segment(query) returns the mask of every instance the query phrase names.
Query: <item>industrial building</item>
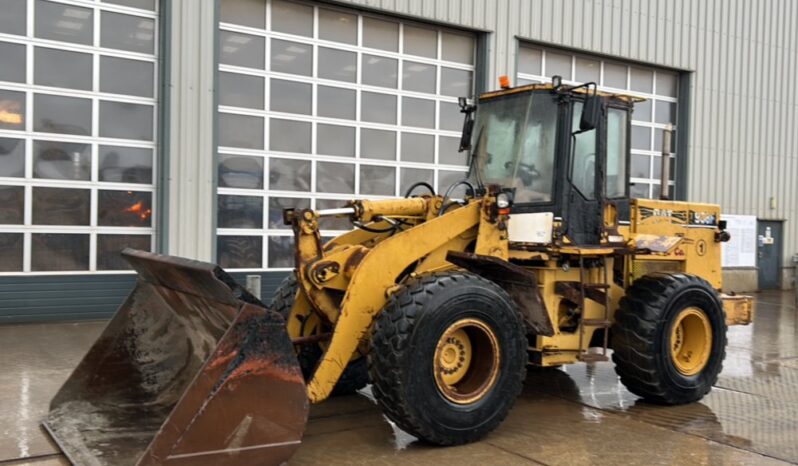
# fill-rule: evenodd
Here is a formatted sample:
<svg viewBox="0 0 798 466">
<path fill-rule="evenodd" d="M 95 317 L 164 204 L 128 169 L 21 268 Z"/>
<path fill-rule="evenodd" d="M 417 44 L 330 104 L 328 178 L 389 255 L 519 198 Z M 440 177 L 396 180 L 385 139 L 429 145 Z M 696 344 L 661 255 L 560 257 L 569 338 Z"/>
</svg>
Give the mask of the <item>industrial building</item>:
<svg viewBox="0 0 798 466">
<path fill-rule="evenodd" d="M 350 199 L 400 197 L 412 182 L 424 180 L 441 190 L 467 172 L 466 155 L 457 151 L 462 120 L 456 99 L 496 88 L 498 75 L 508 75 L 513 85 L 548 81 L 557 74 L 568 84 L 595 81 L 600 89 L 644 97 L 633 115 L 631 172 L 633 197 L 657 197 L 659 192 L 663 130 L 670 124 L 675 130 L 671 185 L 674 198 L 721 204 L 733 235 L 724 262 L 725 289 L 737 291 L 791 287 L 798 250 L 798 143 L 794 126 L 798 97 L 789 77 L 798 73 L 798 5 L 792 2 L 730 1 L 365 0 L 322 2 L 291 0 L 0 0 L 0 322 L 86 319 L 108 317 L 133 286 L 135 276 L 117 254 L 125 246 L 216 262 L 244 281 L 248 275 L 260 277 L 261 294 L 266 298 L 292 266 L 292 232 L 282 224 L 281 209 L 294 206 L 328 208 Z M 327 236 L 349 228 L 347 222 L 332 220 L 322 226 Z"/>
</svg>

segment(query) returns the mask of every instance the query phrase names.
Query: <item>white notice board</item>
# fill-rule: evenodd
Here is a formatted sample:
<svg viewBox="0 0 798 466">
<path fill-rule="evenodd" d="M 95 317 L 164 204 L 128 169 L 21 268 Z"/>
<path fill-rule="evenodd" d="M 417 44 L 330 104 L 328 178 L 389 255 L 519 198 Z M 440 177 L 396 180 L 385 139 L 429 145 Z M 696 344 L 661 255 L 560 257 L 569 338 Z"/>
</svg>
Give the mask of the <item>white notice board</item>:
<svg viewBox="0 0 798 466">
<path fill-rule="evenodd" d="M 722 214 L 721 219 L 727 222 L 727 230 L 731 236 L 731 240 L 722 244 L 722 267 L 756 267 L 756 248 L 757 216 Z"/>
</svg>

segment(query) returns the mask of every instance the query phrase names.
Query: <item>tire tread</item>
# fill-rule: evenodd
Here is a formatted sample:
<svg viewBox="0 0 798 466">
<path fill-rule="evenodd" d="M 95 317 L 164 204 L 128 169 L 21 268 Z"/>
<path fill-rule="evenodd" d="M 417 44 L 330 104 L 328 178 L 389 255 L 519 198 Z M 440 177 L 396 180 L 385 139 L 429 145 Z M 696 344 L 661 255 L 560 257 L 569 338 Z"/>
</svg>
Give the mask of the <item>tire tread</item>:
<svg viewBox="0 0 798 466">
<path fill-rule="evenodd" d="M 634 282 L 620 301 L 620 309 L 616 312 L 615 321 L 611 329 L 613 353 L 612 357 L 616 372 L 625 386 L 633 393 L 651 402 L 669 405 L 689 403 L 703 397 L 717 381 L 725 354 L 725 343 L 727 327 L 723 318 L 722 327 L 715 337 L 722 334 L 723 342 L 719 367 L 710 380 L 698 391 L 689 395 L 673 389 L 666 383 L 656 360 L 658 356 L 656 346 L 657 333 L 663 323 L 663 312 L 673 294 L 680 290 L 691 287 L 713 290 L 707 281 L 698 276 L 682 273 L 655 273 L 643 277 Z"/>
</svg>

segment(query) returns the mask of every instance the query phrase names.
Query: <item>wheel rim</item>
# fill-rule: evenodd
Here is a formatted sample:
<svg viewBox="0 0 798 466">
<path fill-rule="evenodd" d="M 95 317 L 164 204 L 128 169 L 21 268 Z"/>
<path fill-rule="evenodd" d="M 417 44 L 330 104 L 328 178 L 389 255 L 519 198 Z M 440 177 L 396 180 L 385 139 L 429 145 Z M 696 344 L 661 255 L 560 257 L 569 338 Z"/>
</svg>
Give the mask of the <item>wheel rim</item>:
<svg viewBox="0 0 798 466">
<path fill-rule="evenodd" d="M 434 373 L 436 385 L 443 396 L 456 404 L 469 404 L 481 399 L 492 388 L 496 381 L 500 363 L 500 351 L 496 335 L 488 325 L 478 319 L 461 319 L 448 327 L 438 341 L 434 357 Z"/>
<path fill-rule="evenodd" d="M 697 374 L 706 366 L 711 352 L 712 340 L 712 329 L 707 315 L 701 310 L 695 307 L 689 307 L 679 312 L 674 321 L 671 333 L 671 359 L 678 372 L 688 376 Z"/>
</svg>

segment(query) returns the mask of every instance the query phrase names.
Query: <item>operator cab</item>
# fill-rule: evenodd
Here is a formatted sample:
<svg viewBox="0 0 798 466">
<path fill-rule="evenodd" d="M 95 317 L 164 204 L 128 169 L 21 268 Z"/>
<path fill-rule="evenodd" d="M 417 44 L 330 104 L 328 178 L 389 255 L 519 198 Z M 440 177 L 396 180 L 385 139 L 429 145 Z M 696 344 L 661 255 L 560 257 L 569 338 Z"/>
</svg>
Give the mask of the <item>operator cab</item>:
<svg viewBox="0 0 798 466">
<path fill-rule="evenodd" d="M 471 149 L 470 179 L 480 186 L 499 185 L 512 197 L 512 213 L 530 213 L 551 212 L 559 226 L 557 230 L 574 244 L 599 245 L 606 228 L 604 218 L 605 208 L 614 209 L 616 221 L 629 221 L 629 197 L 630 123 L 634 97 L 596 92 L 595 82 L 573 87 L 561 86 L 559 77 L 553 77 L 554 84 L 537 84 L 492 92 L 480 95 L 475 121 L 469 121 L 474 107 L 463 106 L 467 114 L 461 150 Z"/>
</svg>

